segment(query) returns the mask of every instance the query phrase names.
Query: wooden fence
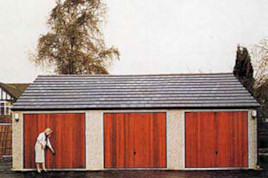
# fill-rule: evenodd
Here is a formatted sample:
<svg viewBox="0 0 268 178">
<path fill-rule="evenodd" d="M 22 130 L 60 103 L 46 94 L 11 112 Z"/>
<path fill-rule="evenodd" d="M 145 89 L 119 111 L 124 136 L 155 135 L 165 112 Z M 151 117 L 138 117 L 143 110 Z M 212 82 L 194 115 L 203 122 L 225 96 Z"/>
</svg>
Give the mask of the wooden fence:
<svg viewBox="0 0 268 178">
<path fill-rule="evenodd" d="M 259 148 L 268 148 L 268 122 L 259 122 L 258 125 L 258 134 Z"/>
<path fill-rule="evenodd" d="M 12 154 L 12 128 L 11 117 L 9 116 L 1 116 L 0 119 L 0 156 L 11 156 Z"/>
<path fill-rule="evenodd" d="M 259 119 L 258 124 L 258 161 L 259 165 L 263 168 L 268 168 L 268 123 L 266 119 L 264 118 L 257 118 Z"/>
</svg>

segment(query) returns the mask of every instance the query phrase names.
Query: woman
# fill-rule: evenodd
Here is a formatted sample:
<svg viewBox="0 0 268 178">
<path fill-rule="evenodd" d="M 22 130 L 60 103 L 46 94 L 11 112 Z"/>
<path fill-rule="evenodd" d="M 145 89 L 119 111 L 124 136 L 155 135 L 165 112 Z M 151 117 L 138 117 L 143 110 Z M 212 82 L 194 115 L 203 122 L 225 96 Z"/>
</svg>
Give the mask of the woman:
<svg viewBox="0 0 268 178">
<path fill-rule="evenodd" d="M 53 131 L 49 128 L 46 128 L 44 132 L 41 132 L 37 138 L 37 140 L 35 146 L 35 160 L 38 174 L 39 173 L 41 172 L 40 165 L 41 164 L 42 164 L 42 168 L 46 173 L 47 171 L 45 167 L 45 149 L 47 145 L 50 150 L 51 150 L 54 155 L 55 153 L 55 152 L 51 145 L 49 138 L 51 135 Z"/>
</svg>

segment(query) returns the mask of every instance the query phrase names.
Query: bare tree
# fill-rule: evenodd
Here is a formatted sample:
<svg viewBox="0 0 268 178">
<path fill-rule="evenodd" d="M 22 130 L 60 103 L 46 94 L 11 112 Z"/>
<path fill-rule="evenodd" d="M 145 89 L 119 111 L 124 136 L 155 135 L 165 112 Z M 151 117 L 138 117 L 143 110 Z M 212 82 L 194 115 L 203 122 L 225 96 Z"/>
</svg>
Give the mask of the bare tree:
<svg viewBox="0 0 268 178">
<path fill-rule="evenodd" d="M 251 49 L 251 53 L 253 58 L 253 62 L 255 70 L 254 79 L 255 77 L 254 88 L 254 97 L 258 100 L 261 105 L 262 106 L 258 109 L 260 118 L 267 118 L 268 116 L 268 38 L 261 40 L 258 44 L 254 45 Z"/>
<path fill-rule="evenodd" d="M 254 45 L 251 49 L 251 53 L 254 61 L 253 64 L 255 70 L 254 77 L 256 79 L 254 84 L 254 88 L 257 88 L 263 85 L 268 79 L 268 38 L 261 40 L 258 44 Z"/>
<path fill-rule="evenodd" d="M 56 0 L 56 6 L 51 10 L 50 17 L 47 23 L 49 27 L 49 32 L 41 36 L 38 41 L 37 54 L 34 55 L 33 60 L 36 64 L 51 65 L 55 68 L 55 72 L 61 74 L 94 74 L 98 73 L 107 74 L 108 72 L 107 68 L 115 58 L 119 58 L 119 52 L 116 47 L 106 48 L 101 26 L 105 18 L 106 10 L 106 4 L 101 0 Z"/>
</svg>

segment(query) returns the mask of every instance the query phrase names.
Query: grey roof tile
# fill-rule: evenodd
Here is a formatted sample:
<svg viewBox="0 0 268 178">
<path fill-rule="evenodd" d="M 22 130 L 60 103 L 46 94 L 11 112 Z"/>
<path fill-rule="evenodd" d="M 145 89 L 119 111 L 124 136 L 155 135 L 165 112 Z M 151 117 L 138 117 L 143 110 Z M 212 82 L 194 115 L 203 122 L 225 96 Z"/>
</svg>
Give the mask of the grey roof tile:
<svg viewBox="0 0 268 178">
<path fill-rule="evenodd" d="M 230 73 L 215 73 L 211 74 L 176 74 L 154 75 L 64 75 L 38 76 L 34 83 L 29 86 L 12 108 L 14 110 L 24 110 L 77 109 L 102 109 L 125 108 L 203 108 L 212 107 L 216 108 L 233 107 L 258 107 L 259 105 L 255 100 L 236 78 Z"/>
</svg>

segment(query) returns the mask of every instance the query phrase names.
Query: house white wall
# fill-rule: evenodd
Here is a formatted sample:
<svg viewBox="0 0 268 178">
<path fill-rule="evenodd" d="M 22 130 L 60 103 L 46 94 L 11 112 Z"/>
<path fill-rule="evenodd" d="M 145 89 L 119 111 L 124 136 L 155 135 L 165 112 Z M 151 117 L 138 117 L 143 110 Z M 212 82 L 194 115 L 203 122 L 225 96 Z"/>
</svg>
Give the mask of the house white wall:
<svg viewBox="0 0 268 178">
<path fill-rule="evenodd" d="M 105 110 L 65 111 L 53 111 L 31 112 L 33 111 L 17 112 L 18 111 L 13 112 L 13 120 L 12 118 L 13 126 L 13 170 L 24 170 L 23 167 L 23 114 L 26 113 L 85 113 L 86 115 L 86 170 L 104 170 L 104 156 L 103 123 L 103 114 L 107 112 L 111 113 L 112 112 L 127 112 L 166 112 L 167 120 L 167 166 L 166 170 L 182 170 L 186 169 L 191 170 L 191 169 L 198 170 L 195 168 L 185 168 L 185 154 L 184 119 L 185 112 L 210 111 L 248 111 L 248 155 L 249 169 L 255 169 L 257 165 L 257 119 L 252 119 L 251 114 L 252 110 L 239 110 L 235 109 L 231 110 L 222 110 L 219 109 L 215 110 L 109 110 Z M 15 113 L 19 115 L 19 120 L 17 123 L 14 118 Z M 207 169 L 229 169 L 227 168 L 198 168 L 202 170 Z"/>
</svg>

